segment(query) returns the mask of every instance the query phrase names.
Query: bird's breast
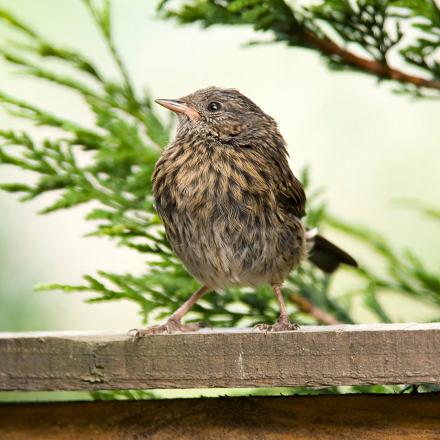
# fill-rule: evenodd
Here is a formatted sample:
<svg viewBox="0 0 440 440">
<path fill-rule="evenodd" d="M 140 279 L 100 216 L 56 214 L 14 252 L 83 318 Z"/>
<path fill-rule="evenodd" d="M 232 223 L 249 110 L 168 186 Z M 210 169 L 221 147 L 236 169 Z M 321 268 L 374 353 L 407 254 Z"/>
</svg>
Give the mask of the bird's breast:
<svg viewBox="0 0 440 440">
<path fill-rule="evenodd" d="M 233 285 L 256 285 L 266 282 L 280 282 L 299 260 L 303 253 L 302 240 L 303 229 L 300 220 L 293 218 L 285 218 L 277 203 L 272 177 L 266 165 L 255 155 L 249 154 L 245 155 L 235 151 L 206 151 L 199 154 L 184 149 L 180 151 L 166 151 L 158 163 L 154 174 L 153 185 L 157 211 L 164 222 L 168 238 L 177 254 L 191 273 L 202 282 L 211 286 L 222 287 Z"/>
<path fill-rule="evenodd" d="M 225 217 L 232 221 L 240 217 L 264 215 L 264 211 L 269 209 L 276 210 L 276 202 L 271 182 L 272 176 L 263 161 L 255 155 L 248 154 L 226 147 L 222 149 L 207 149 L 201 152 L 190 149 L 184 149 L 169 152 L 163 161 L 159 161 L 154 176 L 153 187 L 159 211 L 170 209 L 188 213 L 193 217 L 197 217 L 201 220 L 211 221 L 216 218 Z"/>
</svg>

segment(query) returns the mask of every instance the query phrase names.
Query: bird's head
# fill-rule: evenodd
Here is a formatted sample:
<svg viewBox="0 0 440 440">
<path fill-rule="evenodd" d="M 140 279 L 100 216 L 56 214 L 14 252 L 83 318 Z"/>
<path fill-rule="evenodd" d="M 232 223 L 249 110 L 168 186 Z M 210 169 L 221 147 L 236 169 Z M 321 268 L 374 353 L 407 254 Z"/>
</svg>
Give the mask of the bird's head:
<svg viewBox="0 0 440 440">
<path fill-rule="evenodd" d="M 224 144 L 240 146 L 254 145 L 257 138 L 267 139 L 272 134 L 280 138 L 276 123 L 273 118 L 264 113 L 255 103 L 235 89 L 225 89 L 214 87 L 210 87 L 196 92 L 179 99 L 156 99 L 157 103 L 174 112 L 178 115 L 178 123 L 177 138 L 190 134 L 198 136 L 202 138 L 209 137 L 216 141 Z"/>
</svg>

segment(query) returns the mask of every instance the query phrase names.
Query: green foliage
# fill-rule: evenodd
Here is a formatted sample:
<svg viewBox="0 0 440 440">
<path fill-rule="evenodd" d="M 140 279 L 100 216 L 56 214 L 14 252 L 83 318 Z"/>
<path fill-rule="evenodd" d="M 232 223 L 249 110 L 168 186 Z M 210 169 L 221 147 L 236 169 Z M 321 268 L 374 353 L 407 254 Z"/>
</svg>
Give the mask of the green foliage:
<svg viewBox="0 0 440 440">
<path fill-rule="evenodd" d="M 190 277 L 171 249 L 153 205 L 151 177 L 155 163 L 170 136 L 171 125 L 159 117 L 148 94 L 138 94 L 115 47 L 109 2 L 97 3 L 87 0 L 83 2 L 90 12 L 120 73 L 120 80 L 110 80 L 90 59 L 74 50 L 57 46 L 5 11 L 0 10 L 0 20 L 15 30 L 21 40 L 0 45 L 0 55 L 30 77 L 45 80 L 55 86 L 69 89 L 80 95 L 95 119 L 94 127 L 88 127 L 0 91 L 0 103 L 7 112 L 36 126 L 31 132 L 8 130 L 0 130 L 0 165 L 19 168 L 33 174 L 33 183 L 14 182 L 1 184 L 2 190 L 19 194 L 21 201 L 28 201 L 49 193 L 52 201 L 42 210 L 43 214 L 84 205 L 89 209 L 86 219 L 93 226 L 90 235 L 104 237 L 143 255 L 148 263 L 143 274 L 99 272 L 85 277 L 80 285 L 53 284 L 38 286 L 39 290 L 55 289 L 67 293 L 86 292 L 89 302 L 129 300 L 137 304 L 144 323 L 169 315 L 197 288 L 197 282 Z M 438 9 L 427 2 L 367 2 L 362 4 L 337 0 L 328 1 L 308 9 L 292 9 L 283 1 L 240 0 L 220 2 L 207 0 L 195 0 L 184 4 L 178 12 L 166 12 L 185 22 L 200 21 L 204 24 L 252 24 L 258 30 L 273 31 L 276 38 L 293 45 L 310 46 L 302 37 L 305 28 L 322 37 L 324 32 L 321 22 L 325 22 L 344 41 L 359 44 L 373 58 L 383 63 L 389 53 L 402 38 L 399 20 L 422 16 L 433 25 L 428 30 L 435 33 L 438 25 Z M 381 304 L 381 295 L 392 292 L 411 297 L 440 309 L 440 276 L 432 273 L 411 251 L 402 256 L 391 248 L 384 238 L 363 227 L 354 227 L 330 215 L 318 191 L 311 192 L 308 173 L 301 177 L 309 192 L 308 225 L 332 227 L 351 237 L 383 261 L 383 270 L 379 273 L 362 265 L 359 270 L 350 270 L 357 288 L 336 296 L 332 289 L 332 279 L 306 263 L 289 277 L 284 287 L 292 320 L 302 323 L 319 323 L 315 314 L 306 308 L 300 308 L 294 298 L 299 296 L 340 322 L 354 323 L 351 308 L 353 299 L 360 296 L 377 320 L 388 322 L 392 320 Z M 196 305 L 190 319 L 206 321 L 211 326 L 225 327 L 274 321 L 279 314 L 273 292 L 264 286 L 257 289 L 229 289 L 221 294 L 211 293 Z M 46 59 L 54 60 L 76 73 L 62 74 L 47 66 Z M 35 135 L 39 127 L 53 127 L 53 137 L 42 138 Z M 436 78 L 438 65 L 422 57 L 432 76 Z M 146 395 L 128 392 L 120 398 L 142 398 Z M 423 207 L 425 212 L 438 219 L 438 210 Z M 330 60 L 342 67 L 353 67 L 334 57 Z M 390 9 L 392 5 L 402 7 L 398 15 Z M 385 23 L 390 19 L 394 20 L 394 32 Z M 413 46 L 421 50 L 422 40 L 418 39 Z M 105 394 L 97 394 L 95 398 L 108 398 Z M 406 57 L 410 48 L 400 51 Z"/>
<path fill-rule="evenodd" d="M 363 296 L 364 304 L 383 322 L 392 322 L 392 320 L 381 306 L 379 299 L 382 294 L 397 293 L 430 305 L 436 310 L 440 308 L 440 274 L 430 270 L 412 251 L 408 250 L 401 255 L 392 249 L 383 236 L 365 227 L 349 225 L 328 215 L 325 220 L 327 224 L 356 239 L 373 252 L 382 269 L 380 272 L 366 267 L 360 267 L 356 274 L 362 280 L 361 287 L 355 294 Z"/>
<path fill-rule="evenodd" d="M 375 252 L 376 256 L 382 259 L 381 266 L 386 268 L 386 273 L 381 275 L 364 267 L 359 269 L 357 273 L 361 277 L 366 281 L 367 285 L 368 298 L 372 295 L 375 297 L 381 291 L 391 291 L 406 295 L 415 298 L 423 298 L 423 300 L 435 306 L 440 307 L 440 278 L 439 274 L 430 271 L 414 253 L 408 250 L 402 255 L 396 253 L 387 243 L 386 238 L 364 227 L 356 227 L 345 224 L 339 220 L 333 218 L 327 217 L 327 223 L 343 232 L 352 236 L 363 243 Z M 375 301 L 374 297 L 367 301 Z"/>
<path fill-rule="evenodd" d="M 142 390 L 118 390 L 114 391 L 91 391 L 90 394 L 93 400 L 107 401 L 112 400 L 146 400 L 155 399 L 155 396 L 153 392 L 146 391 Z"/>
<path fill-rule="evenodd" d="M 375 75 L 382 79 L 391 79 L 401 84 L 399 91 L 419 95 L 423 92 L 420 87 L 430 88 L 440 90 L 440 65 L 436 51 L 440 43 L 440 11 L 434 0 L 321 0 L 315 2 L 298 2 L 279 0 L 187 0 L 183 2 L 175 2 L 168 0 L 161 3 L 159 8 L 165 18 L 175 18 L 181 23 L 200 22 L 204 27 L 217 24 L 230 25 L 250 25 L 257 31 L 270 32 L 276 41 L 284 42 L 291 46 L 303 47 L 316 50 L 327 60 L 329 67 L 336 69 L 354 69 Z M 407 71 L 409 65 L 416 66 L 429 80 L 409 75 Z M 405 63 L 404 71 L 397 70 L 395 64 L 400 57 L 398 64 Z"/>
</svg>

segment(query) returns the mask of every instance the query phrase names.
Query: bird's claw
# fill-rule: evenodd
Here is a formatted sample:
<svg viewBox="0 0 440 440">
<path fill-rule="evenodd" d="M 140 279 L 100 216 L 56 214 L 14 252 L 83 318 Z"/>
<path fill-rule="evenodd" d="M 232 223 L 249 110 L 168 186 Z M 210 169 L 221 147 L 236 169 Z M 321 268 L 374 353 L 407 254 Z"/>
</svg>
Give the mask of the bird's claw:
<svg viewBox="0 0 440 440">
<path fill-rule="evenodd" d="M 183 333 L 194 332 L 205 326 L 204 322 L 198 323 L 183 324 L 179 321 L 169 319 L 165 324 L 157 325 L 152 326 L 144 329 L 133 329 L 129 330 L 128 335 L 133 336 L 136 340 L 149 335 L 162 334 L 170 334 L 182 332 Z"/>
<path fill-rule="evenodd" d="M 263 324 L 258 324 L 252 328 L 256 330 L 261 331 L 266 333 L 271 332 L 275 332 L 294 331 L 299 329 L 300 327 L 299 325 L 295 323 L 291 323 L 290 321 L 286 319 L 287 320 L 278 320 L 275 324 L 271 325 L 262 323 Z"/>
</svg>

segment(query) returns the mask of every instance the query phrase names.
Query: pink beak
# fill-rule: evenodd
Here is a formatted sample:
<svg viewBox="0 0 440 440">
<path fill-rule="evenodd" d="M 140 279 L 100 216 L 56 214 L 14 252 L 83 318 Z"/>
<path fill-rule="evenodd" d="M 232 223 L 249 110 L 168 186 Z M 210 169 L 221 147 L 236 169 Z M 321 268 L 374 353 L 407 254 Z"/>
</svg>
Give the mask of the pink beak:
<svg viewBox="0 0 440 440">
<path fill-rule="evenodd" d="M 181 100 L 165 99 L 156 99 L 155 102 L 160 105 L 174 112 L 184 114 L 194 121 L 200 119 L 200 114 L 193 108 L 189 106 Z"/>
</svg>

